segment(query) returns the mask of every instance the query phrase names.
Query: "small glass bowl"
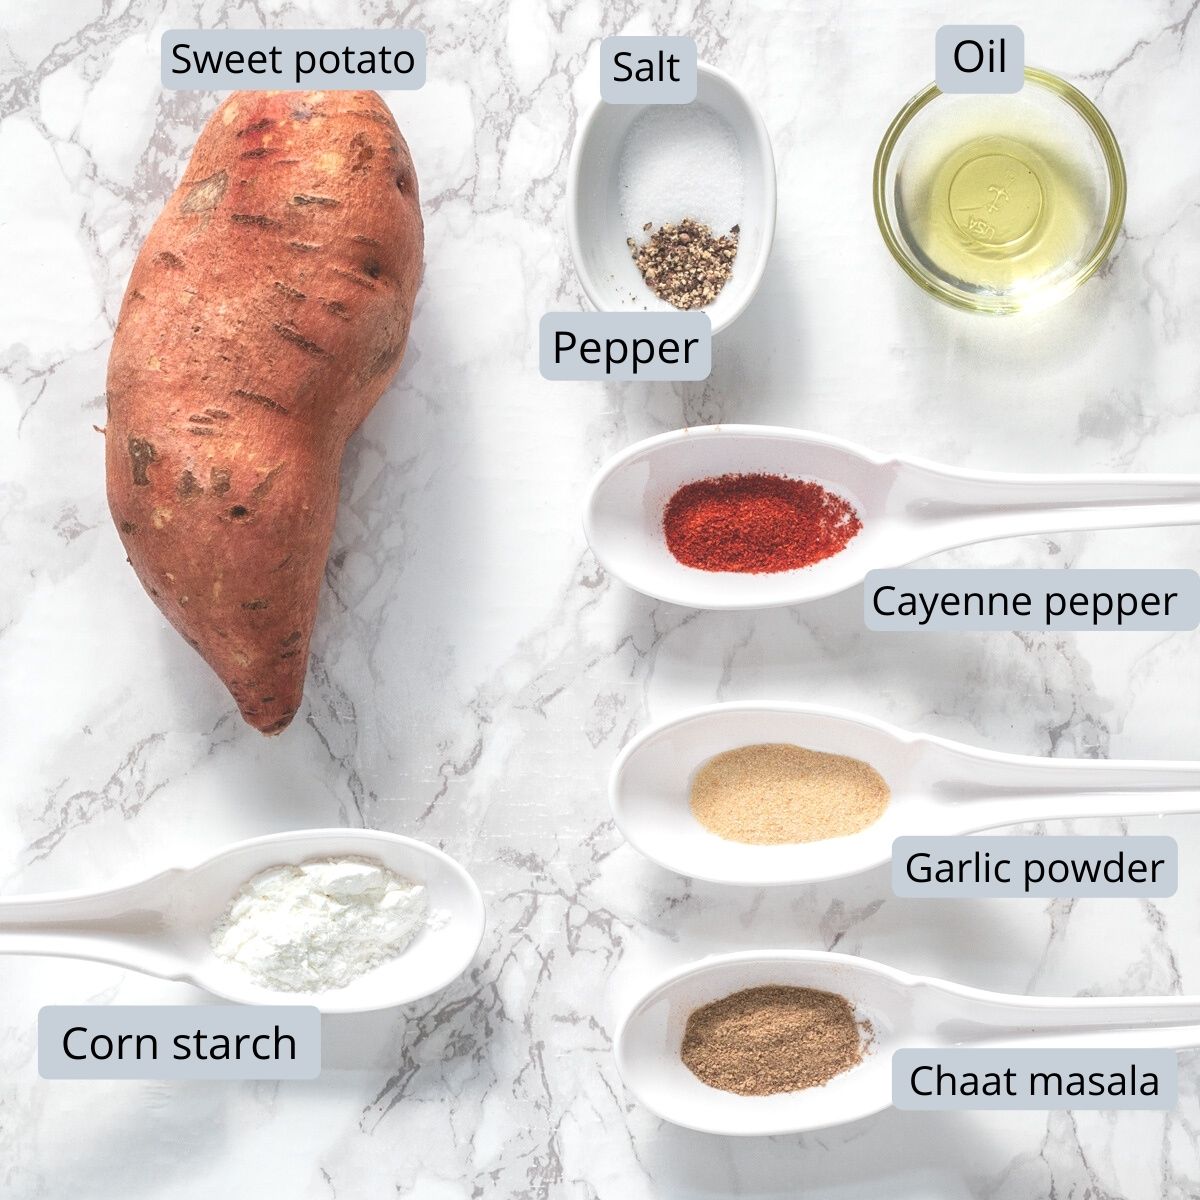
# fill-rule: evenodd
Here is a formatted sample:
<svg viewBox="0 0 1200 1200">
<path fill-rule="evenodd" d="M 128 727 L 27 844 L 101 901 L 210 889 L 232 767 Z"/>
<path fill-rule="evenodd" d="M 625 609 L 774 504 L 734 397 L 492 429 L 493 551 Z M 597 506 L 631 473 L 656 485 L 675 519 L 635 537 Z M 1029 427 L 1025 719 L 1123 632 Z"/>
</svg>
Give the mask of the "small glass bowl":
<svg viewBox="0 0 1200 1200">
<path fill-rule="evenodd" d="M 890 125 L 879 148 L 874 171 L 874 208 L 886 245 L 903 269 L 927 292 L 951 305 L 970 311 L 1003 314 L 1046 307 L 1071 293 L 1100 268 L 1114 245 L 1125 210 L 1126 173 L 1114 132 L 1094 105 L 1076 88 L 1048 72 L 1027 67 L 1024 88 L 1013 94 L 948 94 L 931 85 L 906 104 Z"/>
</svg>

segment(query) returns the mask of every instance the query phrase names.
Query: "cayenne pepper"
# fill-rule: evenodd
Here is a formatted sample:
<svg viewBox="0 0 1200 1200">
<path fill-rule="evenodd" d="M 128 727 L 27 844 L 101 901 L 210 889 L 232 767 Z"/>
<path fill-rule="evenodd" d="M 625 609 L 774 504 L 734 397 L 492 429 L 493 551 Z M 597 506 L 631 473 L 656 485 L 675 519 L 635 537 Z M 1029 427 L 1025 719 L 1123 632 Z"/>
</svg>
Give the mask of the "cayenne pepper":
<svg viewBox="0 0 1200 1200">
<path fill-rule="evenodd" d="M 684 565 L 704 570 L 750 573 L 774 573 L 802 568 L 837 554 L 861 529 L 861 521 L 852 504 L 814 482 L 760 473 L 756 474 L 728 474 L 684 484 L 672 495 L 664 511 L 663 528 L 670 553 Z"/>
</svg>

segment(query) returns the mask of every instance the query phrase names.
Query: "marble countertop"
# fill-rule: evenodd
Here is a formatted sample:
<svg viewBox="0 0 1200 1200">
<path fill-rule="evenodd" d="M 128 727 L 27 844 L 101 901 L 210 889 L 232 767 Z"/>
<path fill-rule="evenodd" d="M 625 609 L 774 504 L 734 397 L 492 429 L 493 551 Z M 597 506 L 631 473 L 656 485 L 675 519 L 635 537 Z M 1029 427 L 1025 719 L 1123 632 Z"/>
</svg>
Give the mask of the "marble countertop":
<svg viewBox="0 0 1200 1200">
<path fill-rule="evenodd" d="M 790 424 L 969 467 L 1030 471 L 1194 471 L 1200 428 L 1200 164 L 1193 125 L 1200 98 L 1197 0 L 1017 0 L 992 16 L 1024 27 L 1029 61 L 1061 72 L 1095 99 L 1119 136 L 1131 175 L 1126 227 L 1104 272 L 1050 315 L 996 320 L 956 313 L 925 298 L 892 263 L 873 224 L 869 176 L 878 139 L 895 110 L 931 76 L 933 30 L 955 15 L 928 0 L 595 4 L 432 0 L 425 6 L 72 0 L 46 8 L 7 0 L 0 35 L 0 880 L 5 893 L 105 885 L 264 832 L 314 825 L 365 825 L 427 838 L 467 864 L 486 893 L 490 924 L 475 970 L 441 995 L 403 1010 L 325 1020 L 325 1073 L 312 1084 L 54 1083 L 37 1078 L 35 1016 L 43 1004 L 200 1002 L 199 991 L 92 963 L 0 959 L 0 1191 L 12 1200 L 235 1196 L 698 1200 L 730 1196 L 913 1200 L 1180 1200 L 1200 1194 L 1198 1057 L 1182 1056 L 1179 1109 L 1169 1113 L 895 1113 L 810 1136 L 732 1142 L 663 1125 L 625 1094 L 609 1053 L 616 1012 L 655 971 L 706 953 L 756 946 L 833 948 L 982 987 L 1060 995 L 1200 993 L 1200 818 L 1076 823 L 1078 832 L 1165 832 L 1180 840 L 1180 891 L 1164 901 L 904 901 L 891 898 L 884 871 L 837 884 L 744 893 L 687 881 L 643 861 L 614 831 L 603 792 L 612 757 L 645 724 L 718 699 L 799 699 L 837 705 L 995 749 L 1047 755 L 1197 757 L 1196 635 L 869 634 L 857 591 L 799 608 L 750 614 L 693 612 L 647 600 L 604 576 L 585 546 L 577 517 L 584 484 L 605 456 L 652 432 L 720 420 Z M 427 269 L 403 370 L 351 446 L 303 710 L 284 736 L 267 741 L 241 723 L 226 691 L 157 613 L 126 564 L 105 506 L 100 426 L 108 342 L 132 260 L 217 96 L 161 91 L 157 55 L 164 28 L 418 25 L 429 37 L 427 87 L 388 96 L 417 162 L 426 217 Z M 536 324 L 543 311 L 583 305 L 566 246 L 562 195 L 577 117 L 595 97 L 598 40 L 612 33 L 686 33 L 757 100 L 773 139 L 779 171 L 779 234 L 762 289 L 747 314 L 718 340 L 705 384 L 548 384 L 536 371 Z M 939 556 L 938 565 L 1194 567 L 1200 557 L 1200 529 L 1022 538 Z"/>
</svg>

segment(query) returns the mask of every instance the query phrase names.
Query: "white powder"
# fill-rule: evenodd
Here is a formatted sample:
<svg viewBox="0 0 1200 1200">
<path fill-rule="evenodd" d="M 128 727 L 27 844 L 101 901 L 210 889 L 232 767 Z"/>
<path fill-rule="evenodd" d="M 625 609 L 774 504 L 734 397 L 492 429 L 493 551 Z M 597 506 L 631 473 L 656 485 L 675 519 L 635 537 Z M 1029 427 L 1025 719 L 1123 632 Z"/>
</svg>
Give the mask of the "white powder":
<svg viewBox="0 0 1200 1200">
<path fill-rule="evenodd" d="M 276 866 L 255 876 L 238 893 L 210 938 L 215 955 L 242 967 L 264 986 L 279 991 L 318 992 L 343 987 L 380 963 L 398 956 L 427 921 L 428 905 L 424 887 L 396 875 L 374 860 L 347 857 Z"/>
<path fill-rule="evenodd" d="M 744 189 L 742 163 L 734 133 L 726 121 L 706 106 L 694 103 L 686 105 L 649 106 L 631 127 L 622 147 L 619 169 L 620 204 L 627 235 L 640 243 L 648 239 L 643 227 L 648 221 L 656 227 L 691 217 L 722 236 L 741 221 Z"/>
</svg>

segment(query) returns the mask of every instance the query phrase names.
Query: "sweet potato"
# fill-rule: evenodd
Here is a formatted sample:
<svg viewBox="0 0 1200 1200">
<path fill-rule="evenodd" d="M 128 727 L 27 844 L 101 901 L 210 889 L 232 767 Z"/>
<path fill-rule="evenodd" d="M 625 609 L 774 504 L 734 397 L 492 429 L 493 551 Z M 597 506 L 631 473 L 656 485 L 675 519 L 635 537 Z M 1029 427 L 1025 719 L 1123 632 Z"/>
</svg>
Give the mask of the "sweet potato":
<svg viewBox="0 0 1200 1200">
<path fill-rule="evenodd" d="M 285 729 L 300 705 L 316 608 L 336 513 L 340 465 L 347 440 L 384 392 L 402 360 L 422 267 L 423 233 L 417 182 L 407 146 L 383 101 L 374 92 L 236 92 L 219 107 L 201 134 L 181 184 L 167 203 L 137 257 L 123 302 L 108 365 L 106 463 L 109 506 L 134 571 L 164 614 L 226 684 L 247 722 L 268 735 Z"/>
</svg>

